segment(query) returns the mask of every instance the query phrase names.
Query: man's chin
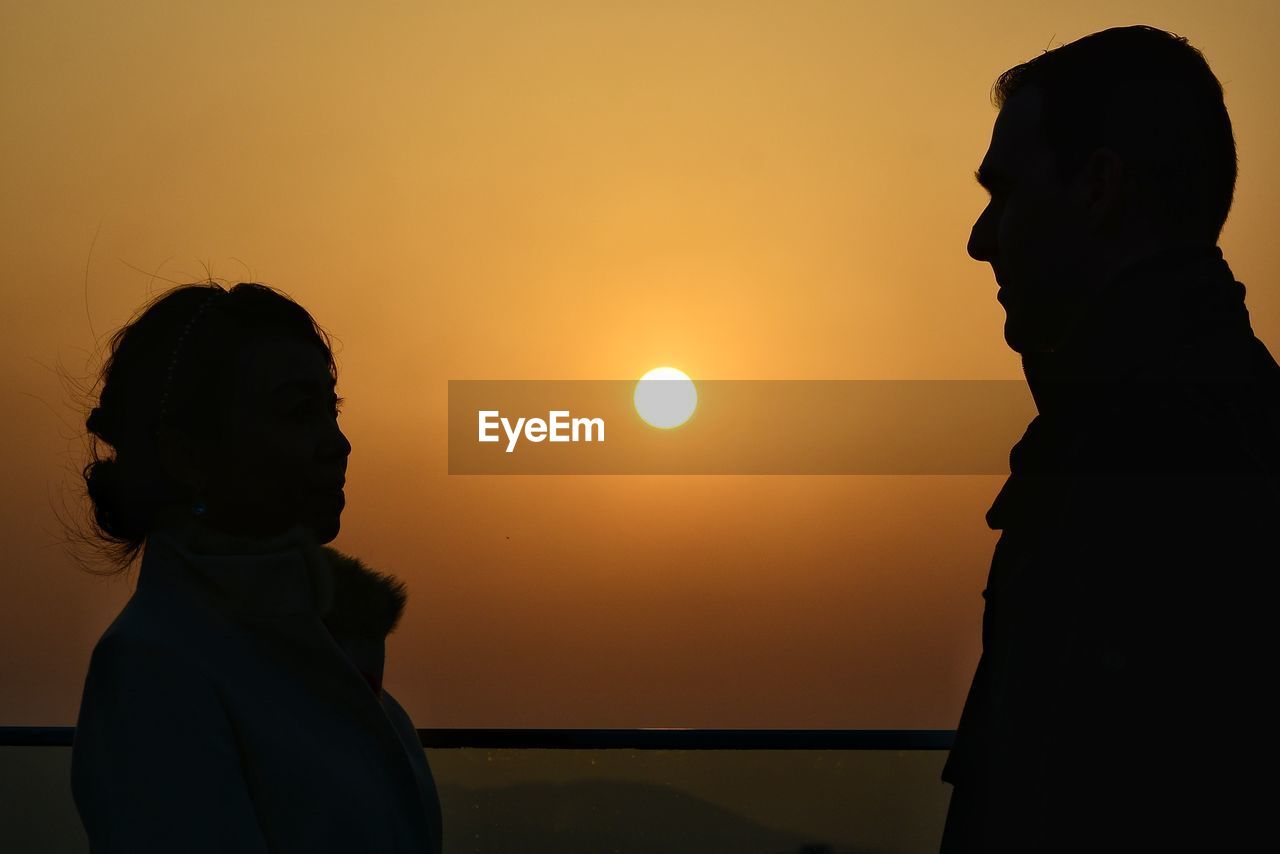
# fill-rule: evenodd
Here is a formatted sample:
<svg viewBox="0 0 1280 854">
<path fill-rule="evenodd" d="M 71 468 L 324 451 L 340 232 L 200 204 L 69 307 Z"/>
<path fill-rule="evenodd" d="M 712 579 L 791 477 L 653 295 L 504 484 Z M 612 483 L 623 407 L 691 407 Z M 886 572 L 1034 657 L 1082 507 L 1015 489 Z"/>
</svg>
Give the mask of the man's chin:
<svg viewBox="0 0 1280 854">
<path fill-rule="evenodd" d="M 1016 321 L 1007 316 L 1004 327 L 1004 338 L 1007 345 L 1011 350 L 1020 354 L 1036 349 L 1025 339 L 1025 332 Z"/>
<path fill-rule="evenodd" d="M 1004 327 L 1004 338 L 1008 347 L 1015 352 L 1022 354 L 1052 351 L 1057 343 L 1052 335 L 1048 334 L 1042 329 L 1029 328 L 1017 315 L 1006 308 L 1006 319 Z"/>
</svg>

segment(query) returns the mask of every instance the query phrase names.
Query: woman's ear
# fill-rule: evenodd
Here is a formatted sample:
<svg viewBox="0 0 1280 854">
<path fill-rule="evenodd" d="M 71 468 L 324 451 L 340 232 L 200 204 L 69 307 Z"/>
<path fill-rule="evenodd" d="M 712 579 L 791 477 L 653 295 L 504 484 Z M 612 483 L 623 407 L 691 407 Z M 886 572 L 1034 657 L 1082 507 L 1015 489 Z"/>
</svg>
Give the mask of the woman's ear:
<svg viewBox="0 0 1280 854">
<path fill-rule="evenodd" d="M 166 473 L 175 481 L 187 487 L 195 494 L 203 491 L 208 482 L 208 464 L 202 449 L 187 432 L 175 427 L 166 426 L 161 428 L 157 436 L 157 449 L 160 461 Z"/>
</svg>

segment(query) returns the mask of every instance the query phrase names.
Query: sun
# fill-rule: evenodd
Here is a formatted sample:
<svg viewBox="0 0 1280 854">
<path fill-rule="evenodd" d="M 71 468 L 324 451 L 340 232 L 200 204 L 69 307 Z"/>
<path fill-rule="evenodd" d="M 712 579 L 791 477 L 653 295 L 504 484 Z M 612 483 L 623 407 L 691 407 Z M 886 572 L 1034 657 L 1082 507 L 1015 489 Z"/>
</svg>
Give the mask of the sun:
<svg viewBox="0 0 1280 854">
<path fill-rule="evenodd" d="M 657 367 L 644 374 L 637 383 L 634 394 L 634 404 L 637 412 L 646 423 L 659 428 L 668 429 L 682 425 L 691 417 L 697 405 L 697 390 L 689 376 L 674 367 Z"/>
</svg>

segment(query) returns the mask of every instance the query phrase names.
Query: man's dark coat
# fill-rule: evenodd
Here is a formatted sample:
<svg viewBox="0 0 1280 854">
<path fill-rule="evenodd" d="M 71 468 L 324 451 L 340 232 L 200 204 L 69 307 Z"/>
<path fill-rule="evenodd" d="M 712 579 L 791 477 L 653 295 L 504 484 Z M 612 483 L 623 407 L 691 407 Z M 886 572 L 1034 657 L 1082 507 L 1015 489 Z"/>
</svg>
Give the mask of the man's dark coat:
<svg viewBox="0 0 1280 854">
<path fill-rule="evenodd" d="M 1113 279 L 1059 351 L 1024 355 L 1024 371 L 1039 412 L 1010 454 L 1011 474 L 986 516 L 990 528 L 1001 530 L 984 592 L 983 650 L 942 778 L 955 786 L 941 850 L 955 852 L 1231 850 L 1230 841 L 1271 823 L 1272 806 L 1254 772 L 1271 775 L 1269 732 L 1274 723 L 1271 577 L 1279 570 L 1280 366 L 1252 331 L 1241 285 L 1215 246 L 1167 251 L 1132 264 Z"/>
</svg>

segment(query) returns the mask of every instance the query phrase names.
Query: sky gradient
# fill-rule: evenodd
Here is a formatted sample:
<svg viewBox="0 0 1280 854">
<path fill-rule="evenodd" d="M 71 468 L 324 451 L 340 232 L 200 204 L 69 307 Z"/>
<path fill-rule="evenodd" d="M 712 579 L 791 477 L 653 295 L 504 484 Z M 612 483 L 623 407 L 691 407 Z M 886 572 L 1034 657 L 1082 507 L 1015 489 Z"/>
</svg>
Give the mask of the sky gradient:
<svg viewBox="0 0 1280 854">
<path fill-rule="evenodd" d="M 1280 156 L 1278 7 L 1264 2 L 927 3 L 923 2 L 343 3 L 40 2 L 8 4 L 0 31 L 0 256 L 5 274 L 0 361 L 3 568 L 0 584 L 0 725 L 73 725 L 92 646 L 129 597 L 132 582 L 92 579 L 68 556 L 55 510 L 83 503 L 84 416 L 55 369 L 92 381 L 107 339 L 148 297 L 174 283 L 259 281 L 287 291 L 336 337 L 343 427 L 353 446 L 339 548 L 407 581 L 411 595 L 401 628 L 388 639 L 386 683 L 420 726 L 954 728 L 978 656 L 982 590 L 996 537 L 983 520 L 1003 476 L 448 476 L 448 380 L 632 380 L 657 365 L 674 365 L 697 379 L 1021 379 L 1020 358 L 1006 347 L 990 267 L 967 257 L 964 244 L 986 198 L 973 179 L 996 118 L 988 93 L 998 73 L 1045 50 L 1106 27 L 1145 22 L 1190 37 L 1223 83 L 1241 157 L 1236 199 L 1220 244 L 1246 295 L 1256 335 L 1280 353 Z"/>
</svg>

